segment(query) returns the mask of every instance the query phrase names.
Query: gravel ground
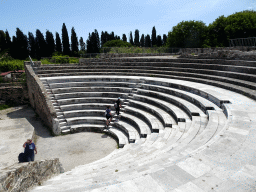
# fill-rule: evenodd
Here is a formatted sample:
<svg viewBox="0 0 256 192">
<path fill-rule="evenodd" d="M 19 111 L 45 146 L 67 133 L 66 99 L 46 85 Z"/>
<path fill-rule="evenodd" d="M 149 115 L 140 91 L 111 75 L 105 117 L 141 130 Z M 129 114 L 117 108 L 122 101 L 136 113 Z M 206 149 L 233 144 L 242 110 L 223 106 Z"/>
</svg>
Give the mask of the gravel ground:
<svg viewBox="0 0 256 192">
<path fill-rule="evenodd" d="M 32 125 L 34 128 L 36 133 L 36 137 L 35 141 L 38 152 L 39 153 L 35 156 L 35 160 L 41 160 L 45 159 L 58 158 L 64 167 L 65 171 L 68 171 L 75 167 L 79 165 L 86 164 L 97 160 L 102 158 L 106 156 L 112 152 L 117 148 L 117 144 L 115 140 L 108 136 L 100 133 L 82 132 L 73 134 L 58 136 L 53 137 L 34 112 L 32 108 L 27 106 L 21 106 L 19 107 L 11 108 L 4 110 L 0 111 L 0 119 L 6 121 L 9 119 L 11 123 L 14 120 L 25 119 L 28 121 L 20 121 L 20 123 L 24 122 L 28 125 Z M 13 161 L 17 162 L 17 157 L 16 153 L 18 154 L 23 150 L 20 146 L 17 147 L 17 151 L 13 157 L 7 157 Z M 19 137 L 16 137 L 16 143 L 20 144 L 21 140 Z M 25 142 L 23 137 L 22 139 L 22 144 Z"/>
</svg>

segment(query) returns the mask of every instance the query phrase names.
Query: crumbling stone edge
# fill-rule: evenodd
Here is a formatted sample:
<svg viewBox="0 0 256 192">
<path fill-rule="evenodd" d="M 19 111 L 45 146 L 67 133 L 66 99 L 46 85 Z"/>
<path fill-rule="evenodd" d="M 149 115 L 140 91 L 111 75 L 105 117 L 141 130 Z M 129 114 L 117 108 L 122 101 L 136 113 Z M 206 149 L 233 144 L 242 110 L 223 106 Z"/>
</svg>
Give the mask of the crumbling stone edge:
<svg viewBox="0 0 256 192">
<path fill-rule="evenodd" d="M 35 111 L 40 117 L 47 127 L 49 127 L 54 135 L 60 135 L 61 131 L 55 108 L 54 107 L 44 86 L 37 75 L 36 75 L 30 62 L 25 60 L 24 64 L 24 68 L 26 73 L 27 79 L 28 94 L 31 106 L 33 107 Z M 40 60 L 39 62 L 35 62 L 36 67 L 41 65 L 41 64 Z"/>
<path fill-rule="evenodd" d="M 64 170 L 58 158 L 55 159 L 45 160 L 31 162 L 21 163 L 17 163 L 9 167 L 7 167 L 1 170 L 0 175 L 0 192 L 18 191 L 20 192 L 27 191 L 33 187 L 36 186 L 40 185 L 46 180 L 52 177 L 64 172 Z"/>
</svg>

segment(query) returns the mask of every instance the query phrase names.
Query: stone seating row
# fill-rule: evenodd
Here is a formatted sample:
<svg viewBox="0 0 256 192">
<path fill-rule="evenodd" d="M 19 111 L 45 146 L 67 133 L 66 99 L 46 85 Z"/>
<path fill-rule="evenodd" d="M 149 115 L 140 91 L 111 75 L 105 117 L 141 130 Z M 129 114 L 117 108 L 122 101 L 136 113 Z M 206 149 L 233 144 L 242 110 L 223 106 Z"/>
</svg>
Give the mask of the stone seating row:
<svg viewBox="0 0 256 192">
<path fill-rule="evenodd" d="M 66 107 L 69 107 L 67 106 L 61 106 L 61 108 L 65 110 Z M 77 107 L 80 107 L 84 105 L 82 105 L 77 105 Z M 92 107 L 93 106 L 89 105 L 88 108 Z M 98 107 L 101 108 L 102 108 L 102 106 Z M 71 108 L 67 109 L 70 110 L 70 109 Z M 79 122 L 82 123 L 84 122 Z M 73 109 L 74 109 L 74 108 L 73 107 Z M 76 109 L 76 108 L 75 107 L 75 109 Z"/>
</svg>

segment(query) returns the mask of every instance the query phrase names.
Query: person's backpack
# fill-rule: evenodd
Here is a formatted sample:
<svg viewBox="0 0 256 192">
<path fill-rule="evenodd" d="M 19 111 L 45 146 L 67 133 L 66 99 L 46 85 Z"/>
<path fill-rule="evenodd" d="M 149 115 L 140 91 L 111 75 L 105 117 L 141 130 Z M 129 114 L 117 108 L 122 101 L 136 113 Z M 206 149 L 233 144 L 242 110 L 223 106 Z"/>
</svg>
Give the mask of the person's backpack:
<svg viewBox="0 0 256 192">
<path fill-rule="evenodd" d="M 27 162 L 27 161 L 26 157 L 24 153 L 20 153 L 18 157 L 18 159 L 19 163 L 26 162 Z"/>
</svg>

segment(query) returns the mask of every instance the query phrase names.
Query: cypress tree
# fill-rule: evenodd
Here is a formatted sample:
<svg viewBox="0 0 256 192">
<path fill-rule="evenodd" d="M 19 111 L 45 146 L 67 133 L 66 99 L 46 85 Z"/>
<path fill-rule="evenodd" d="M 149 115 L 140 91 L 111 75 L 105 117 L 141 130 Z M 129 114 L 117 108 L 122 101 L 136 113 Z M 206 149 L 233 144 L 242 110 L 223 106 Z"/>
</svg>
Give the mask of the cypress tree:
<svg viewBox="0 0 256 192">
<path fill-rule="evenodd" d="M 18 51 L 17 43 L 17 39 L 14 35 L 12 38 L 11 48 L 10 49 L 11 57 L 15 58 L 16 60 Z"/>
<path fill-rule="evenodd" d="M 90 36 L 90 32 L 89 35 L 87 42 L 87 53 L 99 53 L 100 45 L 99 35 L 96 29 L 95 30 Z"/>
<path fill-rule="evenodd" d="M 60 37 L 58 32 L 56 32 L 56 50 L 60 55 L 62 52 L 62 46 Z"/>
<path fill-rule="evenodd" d="M 80 37 L 79 43 L 80 45 L 80 49 L 81 51 L 85 51 L 85 44 L 82 37 Z"/>
<path fill-rule="evenodd" d="M 167 35 L 165 34 L 163 34 L 163 44 L 165 47 L 167 40 Z"/>
<path fill-rule="evenodd" d="M 145 46 L 145 38 L 143 33 L 140 40 L 140 46 L 143 47 Z"/>
<path fill-rule="evenodd" d="M 37 29 L 36 32 L 36 57 L 37 59 L 41 59 L 41 57 L 46 57 L 47 55 L 47 49 L 46 42 L 43 35 L 39 29 Z"/>
<path fill-rule="evenodd" d="M 73 56 L 77 56 L 78 54 L 78 40 L 74 27 L 72 27 L 71 34 L 71 42 L 72 54 Z"/>
<path fill-rule="evenodd" d="M 145 47 L 151 47 L 150 35 L 147 35 L 145 38 Z"/>
<path fill-rule="evenodd" d="M 122 40 L 126 42 L 127 42 L 127 38 L 125 34 L 122 35 Z"/>
<path fill-rule="evenodd" d="M 4 31 L 2 30 L 0 30 L 0 52 L 5 50 L 6 48 L 6 35 Z"/>
<path fill-rule="evenodd" d="M 87 46 L 87 53 L 92 53 L 92 48 L 91 41 L 91 37 L 90 32 L 88 38 L 86 42 Z"/>
<path fill-rule="evenodd" d="M 7 50 L 10 50 L 11 46 L 11 39 L 7 30 L 6 29 L 5 35 L 6 33 L 6 46 Z"/>
<path fill-rule="evenodd" d="M 155 44 L 156 46 L 156 32 L 155 25 L 152 30 L 152 35 L 151 39 L 152 43 L 152 48 Z"/>
<path fill-rule="evenodd" d="M 47 30 L 46 33 L 46 41 L 47 51 L 47 55 L 48 57 L 52 56 L 53 52 L 54 54 L 55 48 L 55 44 L 53 34 Z"/>
<path fill-rule="evenodd" d="M 70 49 L 69 38 L 67 29 L 65 23 L 63 23 L 62 30 L 62 37 L 63 53 L 65 55 L 69 55 L 70 53 Z"/>
<path fill-rule="evenodd" d="M 107 41 L 106 38 L 105 32 L 102 31 L 101 34 L 101 48 L 106 41 Z"/>
<path fill-rule="evenodd" d="M 136 46 L 140 46 L 139 37 L 139 31 L 137 28 L 135 31 L 135 37 L 134 42 Z"/>
<path fill-rule="evenodd" d="M 28 48 L 29 54 L 31 57 L 32 58 L 36 58 L 36 44 L 35 39 L 33 33 L 29 32 L 28 35 Z"/>
<path fill-rule="evenodd" d="M 18 52 L 17 53 L 16 58 L 19 59 L 24 59 L 28 57 L 28 43 L 27 36 L 23 34 L 23 32 L 18 28 L 16 28 L 16 44 Z"/>
<path fill-rule="evenodd" d="M 134 45 L 132 33 L 130 30 L 130 37 L 129 42 L 133 45 Z"/>
<path fill-rule="evenodd" d="M 158 35 L 157 38 L 157 44 L 156 42 L 157 47 L 161 47 L 162 45 L 162 40 L 160 35 Z"/>
</svg>

